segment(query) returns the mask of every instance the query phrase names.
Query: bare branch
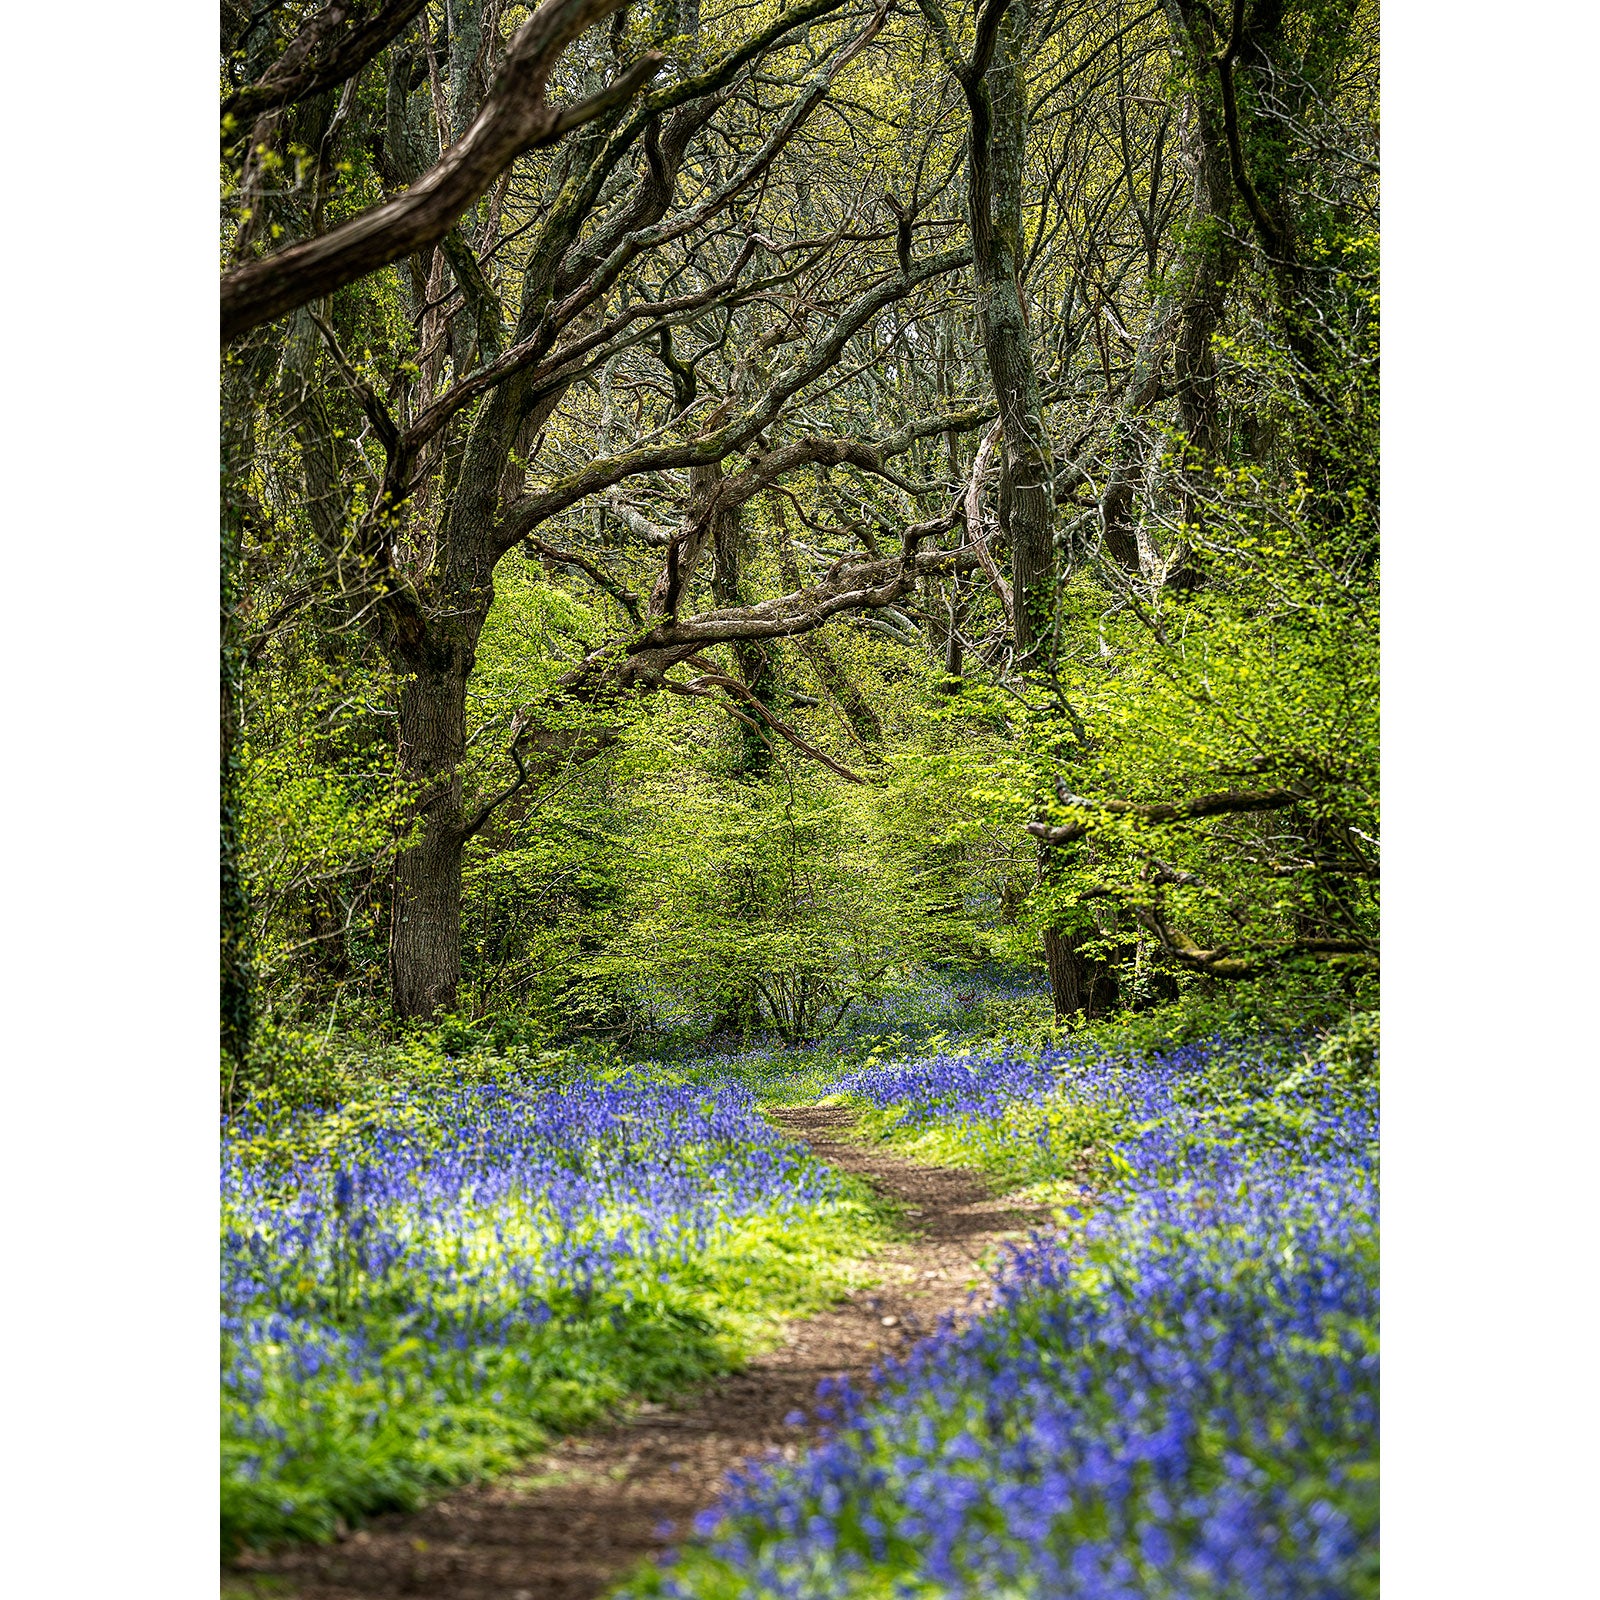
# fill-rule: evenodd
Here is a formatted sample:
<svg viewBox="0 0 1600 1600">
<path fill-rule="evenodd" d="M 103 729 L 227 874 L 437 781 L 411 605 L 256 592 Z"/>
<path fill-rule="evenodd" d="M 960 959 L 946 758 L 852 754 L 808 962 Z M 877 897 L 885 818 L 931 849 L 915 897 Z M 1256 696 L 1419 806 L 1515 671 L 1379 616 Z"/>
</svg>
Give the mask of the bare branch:
<svg viewBox="0 0 1600 1600">
<path fill-rule="evenodd" d="M 624 609 L 635 626 L 643 626 L 643 617 L 637 598 L 613 577 L 582 554 L 553 545 L 530 535 L 523 543 L 555 563 L 571 566 L 583 571 L 606 593 L 616 600 Z"/>
<path fill-rule="evenodd" d="M 736 679 L 720 674 L 709 673 L 683 684 L 667 679 L 662 686 L 672 691 L 692 695 L 709 695 L 714 687 L 743 697 L 761 718 L 804 754 L 853 783 L 865 786 L 869 781 L 810 744 L 790 726 L 774 715 L 745 684 Z M 754 727 L 750 717 L 735 712 L 740 721 Z"/>
<path fill-rule="evenodd" d="M 989 549 L 982 528 L 982 483 L 995 447 L 1001 436 L 1004 425 L 998 416 L 981 443 L 975 457 L 964 500 L 964 506 L 968 537 L 1002 606 L 1007 628 L 1013 632 L 1015 625 L 1012 588 L 1001 575 Z"/>
</svg>

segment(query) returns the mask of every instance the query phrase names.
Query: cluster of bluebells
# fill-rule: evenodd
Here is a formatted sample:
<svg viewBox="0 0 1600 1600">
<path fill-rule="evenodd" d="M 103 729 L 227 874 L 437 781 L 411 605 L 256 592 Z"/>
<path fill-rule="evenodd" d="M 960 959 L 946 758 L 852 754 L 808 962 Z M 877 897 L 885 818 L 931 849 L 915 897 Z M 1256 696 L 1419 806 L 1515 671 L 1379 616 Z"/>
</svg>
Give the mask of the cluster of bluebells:
<svg viewBox="0 0 1600 1600">
<path fill-rule="evenodd" d="M 746 1219 L 804 1215 L 833 1193 L 833 1176 L 771 1130 L 743 1088 L 676 1086 L 627 1073 L 614 1079 L 540 1088 L 503 1083 L 384 1094 L 372 1105 L 298 1113 L 294 1126 L 270 1131 L 243 1118 L 224 1128 L 222 1174 L 222 1327 L 225 1501 L 277 1495 L 267 1511 L 291 1516 L 296 1484 L 326 1471 L 350 1436 L 417 1434 L 408 1419 L 431 1405 L 477 1403 L 513 1412 L 542 1375 L 530 1369 L 542 1329 L 559 1336 L 563 1324 L 627 1309 L 637 1295 L 656 1296 L 678 1266 L 693 1269 Z"/>
<path fill-rule="evenodd" d="M 1011 1044 L 994 1053 L 940 1053 L 921 1058 L 881 1063 L 849 1073 L 828 1087 L 831 1093 L 845 1094 L 881 1109 L 899 1108 L 901 1125 L 909 1127 L 958 1119 L 1000 1119 L 1021 1103 L 1044 1100 L 1062 1086 L 1064 1072 L 1077 1064 L 1078 1057 L 1061 1050 L 1028 1053 Z"/>
<path fill-rule="evenodd" d="M 830 1395 L 831 1437 L 799 1463 L 754 1465 L 698 1527 L 703 1539 L 651 1586 L 676 1600 L 714 1593 L 802 1597 L 862 1594 L 1166 1599 L 1334 1600 L 1376 1593 L 1377 1217 L 1374 1098 L 1313 1072 L 1274 1095 L 1270 1068 L 1247 1093 L 1248 1063 L 1199 1045 L 1136 1061 L 1057 1053 L 1031 1063 L 1007 1054 L 982 1065 L 941 1058 L 859 1073 L 847 1087 L 877 1106 L 904 1104 L 909 1120 L 1003 1117 L 1007 1100 L 1080 1095 L 1115 1109 L 1124 1134 L 1114 1154 L 1127 1179 L 1088 1213 L 1012 1252 L 991 1311 L 962 1328 L 951 1324 L 879 1373 L 870 1402 L 844 1388 Z"/>
<path fill-rule="evenodd" d="M 983 1006 L 1033 1001 L 1048 1010 L 1049 992 L 1036 975 L 990 965 L 952 973 L 930 968 L 919 973 L 913 985 L 857 1000 L 825 1037 L 798 1048 L 773 1034 L 753 1034 L 730 1049 L 728 1039 L 702 1035 L 671 1048 L 663 1039 L 652 1044 L 662 1061 L 702 1081 L 735 1082 L 755 1086 L 768 1103 L 812 1099 L 837 1090 L 841 1062 L 915 1037 L 950 1039 L 977 1034 Z"/>
<path fill-rule="evenodd" d="M 892 991 L 861 1001 L 845 1017 L 846 1026 L 839 1037 L 847 1042 L 866 1039 L 902 1028 L 924 1027 L 943 1023 L 957 1029 L 969 1021 L 978 1002 L 1049 1001 L 1049 989 L 1038 973 L 988 964 L 953 973 L 933 968 L 922 970 L 913 987 Z"/>
</svg>

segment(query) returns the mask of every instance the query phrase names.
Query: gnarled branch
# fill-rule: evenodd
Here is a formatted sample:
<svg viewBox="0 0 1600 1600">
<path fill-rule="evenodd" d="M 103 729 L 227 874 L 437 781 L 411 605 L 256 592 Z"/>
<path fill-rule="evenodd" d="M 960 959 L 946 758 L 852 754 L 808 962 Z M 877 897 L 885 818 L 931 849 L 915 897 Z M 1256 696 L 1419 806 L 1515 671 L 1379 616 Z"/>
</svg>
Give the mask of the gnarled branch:
<svg viewBox="0 0 1600 1600">
<path fill-rule="evenodd" d="M 1291 941 L 1251 955 L 1233 953 L 1226 947 L 1203 949 L 1189 936 L 1162 926 L 1162 948 L 1182 965 L 1218 978 L 1243 979 L 1259 975 L 1269 963 L 1298 955 L 1375 957 L 1376 953 L 1370 943 L 1358 940 L 1306 939 Z"/>
<path fill-rule="evenodd" d="M 222 137 L 225 146 L 237 140 L 256 119 L 338 85 L 355 75 L 417 16 L 425 0 L 332 0 L 311 18 L 259 80 L 236 91 L 222 105 Z"/>
<path fill-rule="evenodd" d="M 718 689 L 743 697 L 763 720 L 801 752 L 853 783 L 866 786 L 868 780 L 832 758 L 808 742 L 792 727 L 775 716 L 746 685 L 733 678 L 717 673 L 705 673 L 685 684 L 664 678 L 662 686 L 670 691 L 694 697 L 714 697 L 713 690 Z M 759 728 L 752 718 L 725 704 L 725 709 L 743 723 L 759 732 Z"/>
<path fill-rule="evenodd" d="M 524 545 L 555 563 L 574 567 L 584 572 L 606 593 L 619 603 L 636 626 L 643 626 L 643 617 L 637 598 L 612 576 L 582 554 L 550 544 L 530 535 L 524 541 Z"/>
<path fill-rule="evenodd" d="M 222 279 L 222 335 L 225 342 L 403 257 L 436 245 L 467 209 L 478 201 L 511 160 L 528 150 L 554 142 L 569 131 L 622 104 L 659 69 L 665 57 L 652 50 L 601 93 L 569 107 L 552 106 L 546 98 L 547 79 L 563 47 L 593 23 L 615 12 L 624 0 L 545 0 L 513 38 L 497 81 L 468 130 L 427 173 L 403 193 L 318 237 L 236 268 Z"/>
</svg>

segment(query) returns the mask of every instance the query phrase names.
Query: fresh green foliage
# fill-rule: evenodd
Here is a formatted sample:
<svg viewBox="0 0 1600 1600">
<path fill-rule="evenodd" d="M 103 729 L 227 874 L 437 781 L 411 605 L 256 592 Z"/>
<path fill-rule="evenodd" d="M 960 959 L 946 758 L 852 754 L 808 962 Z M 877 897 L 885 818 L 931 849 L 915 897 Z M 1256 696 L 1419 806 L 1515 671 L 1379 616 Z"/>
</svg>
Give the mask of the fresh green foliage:
<svg viewBox="0 0 1600 1600">
<path fill-rule="evenodd" d="M 1369 1594 L 1379 915 L 1377 10 L 1368 0 L 1016 7 L 982 40 L 976 7 L 645 2 L 610 11 L 530 72 L 576 120 L 515 154 L 430 234 L 229 344 L 223 378 L 224 1527 L 229 1544 L 309 1537 L 529 1456 L 551 1435 L 721 1372 L 863 1273 L 885 1215 L 771 1130 L 758 1107 L 826 1098 L 855 1110 L 857 1135 L 1052 1204 L 1066 1232 L 1034 1244 L 1007 1277 L 1001 1311 L 889 1379 L 887 1410 L 841 1404 L 844 1436 L 732 1506 L 720 1543 L 654 1580 L 663 1594 Z M 293 286 L 295 260 L 256 261 L 406 195 L 439 196 L 424 175 L 491 101 L 528 7 L 434 0 L 311 93 L 294 63 L 327 59 L 329 8 L 224 4 L 225 303 L 251 276 Z M 594 103 L 653 50 L 653 74 Z"/>
</svg>

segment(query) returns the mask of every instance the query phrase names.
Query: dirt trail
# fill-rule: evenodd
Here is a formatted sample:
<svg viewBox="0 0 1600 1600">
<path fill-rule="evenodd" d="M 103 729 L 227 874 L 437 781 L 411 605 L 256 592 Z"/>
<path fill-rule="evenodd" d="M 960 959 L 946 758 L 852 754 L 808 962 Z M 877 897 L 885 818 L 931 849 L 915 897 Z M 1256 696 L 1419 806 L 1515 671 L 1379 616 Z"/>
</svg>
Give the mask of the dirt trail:
<svg viewBox="0 0 1600 1600">
<path fill-rule="evenodd" d="M 226 1578 L 227 1595 L 297 1596 L 301 1600 L 592 1600 L 646 1556 L 675 1542 L 663 1523 L 685 1532 L 694 1514 L 714 1500 L 728 1469 L 774 1448 L 792 1456 L 814 1437 L 813 1427 L 787 1425 L 784 1418 L 808 1409 L 822 1378 L 845 1373 L 858 1385 L 883 1356 L 903 1352 L 947 1313 L 974 1310 L 984 1257 L 1000 1241 L 1051 1221 L 1047 1207 L 1020 1209 L 993 1198 L 979 1178 L 957 1170 L 919 1165 L 843 1139 L 852 1117 L 840 1108 L 800 1107 L 772 1110 L 771 1119 L 834 1167 L 862 1177 L 905 1209 L 906 1222 L 919 1236 L 878 1256 L 882 1283 L 790 1328 L 782 1346 L 672 1408 L 646 1408 L 634 1419 L 571 1437 L 540 1457 L 530 1475 L 463 1487 L 418 1513 L 380 1516 L 337 1544 L 245 1558 Z"/>
</svg>

